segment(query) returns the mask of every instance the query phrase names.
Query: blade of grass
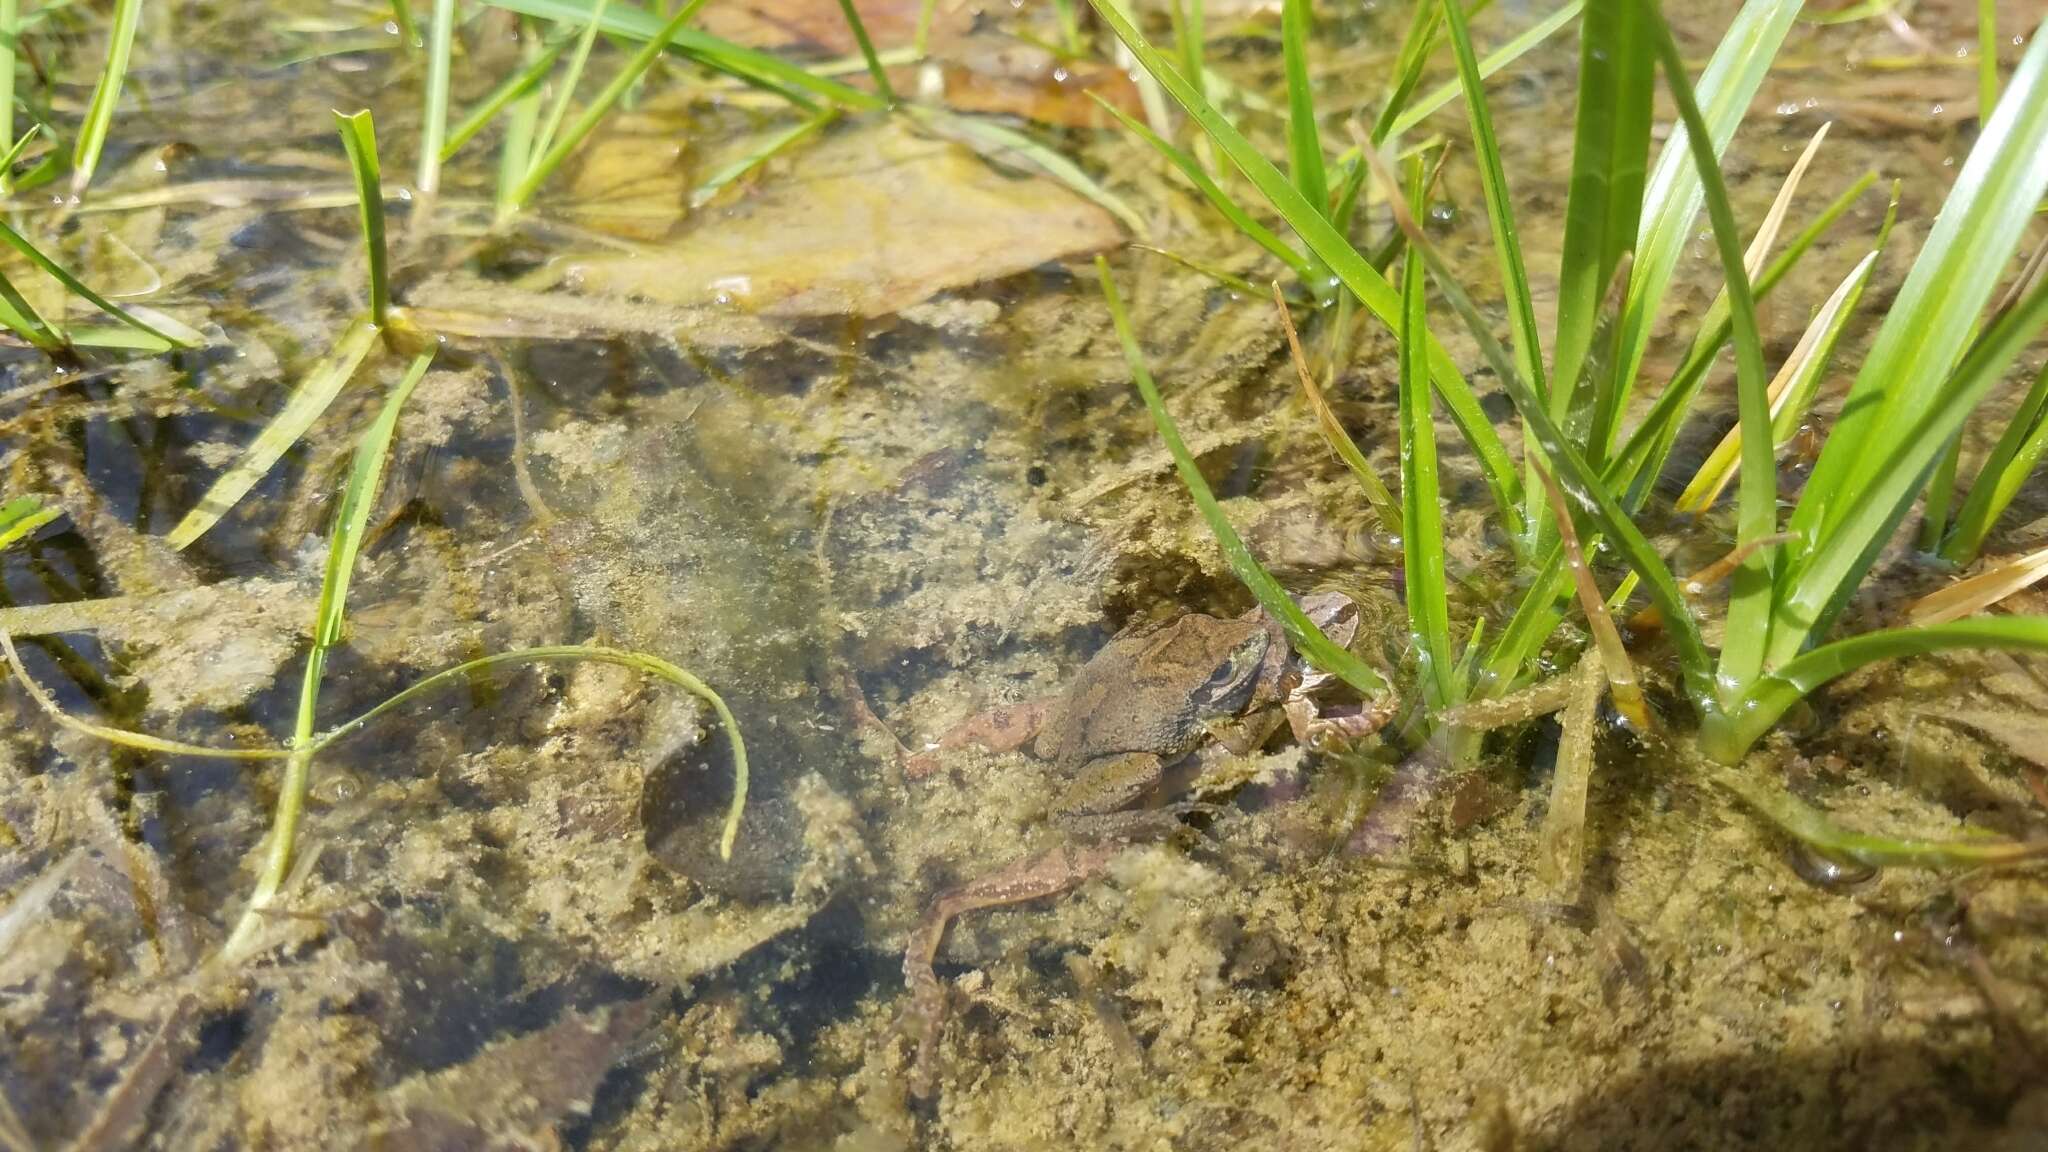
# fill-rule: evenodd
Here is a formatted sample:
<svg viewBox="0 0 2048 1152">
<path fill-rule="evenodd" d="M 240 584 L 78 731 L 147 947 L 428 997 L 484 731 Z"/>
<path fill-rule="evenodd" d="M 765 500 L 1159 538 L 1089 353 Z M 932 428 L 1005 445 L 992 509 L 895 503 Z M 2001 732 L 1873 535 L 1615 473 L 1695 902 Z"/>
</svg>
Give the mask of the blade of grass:
<svg viewBox="0 0 2048 1152">
<path fill-rule="evenodd" d="M 785 95 L 808 105 L 813 97 L 850 109 L 879 110 L 887 106 L 880 96 L 814 74 L 804 68 L 768 53 L 747 49 L 716 36 L 678 26 L 663 36 L 664 19 L 645 9 L 614 7 L 604 12 L 599 22 L 602 32 L 640 41 L 667 39 L 680 55 L 720 72 Z M 559 23 L 586 20 L 598 0 L 486 0 L 489 5 Z"/>
<path fill-rule="evenodd" d="M 1607 685 L 1611 689 L 1616 710 L 1641 733 L 1651 732 L 1651 718 L 1625 644 L 1583 552 L 1569 508 L 1549 471 L 1540 469 L 1539 475 L 1550 491 L 1557 528 L 1570 572 Z"/>
<path fill-rule="evenodd" d="M 1229 566 L 1264 609 L 1279 622 L 1297 651 L 1318 668 L 1338 677 L 1368 698 L 1386 695 L 1390 688 L 1375 671 L 1324 635 L 1254 557 L 1225 516 L 1164 406 L 1104 259 L 1095 260 L 1105 300 L 1136 385 L 1185 486 L 1208 524 Z"/>
<path fill-rule="evenodd" d="M 294 390 L 283 407 L 233 465 L 165 538 L 170 547 L 179 551 L 187 547 L 217 523 L 252 488 L 326 410 L 376 344 L 381 330 L 365 316 L 353 319 L 342 337 Z"/>
<path fill-rule="evenodd" d="M 1938 625 L 1971 616 L 2031 586 L 2048 574 L 2048 548 L 2043 548 L 1996 566 L 1923 597 L 1908 607 L 1907 622 L 1917 626 Z"/>
<path fill-rule="evenodd" d="M 1316 255 L 1365 306 L 1390 327 L 1399 326 L 1399 301 L 1394 289 L 1298 190 L 1225 118 L 1186 82 L 1109 0 L 1089 0 L 1101 18 L 1142 64 L 1202 127 L 1237 168 L 1253 183 Z M 1476 398 L 1443 347 L 1432 337 L 1429 345 L 1431 377 L 1451 416 L 1474 453 L 1503 520 L 1512 537 L 1519 540 L 1522 526 L 1520 482 L 1505 449 Z"/>
<path fill-rule="evenodd" d="M 428 47 L 428 74 L 423 111 L 423 122 L 417 174 L 418 189 L 422 195 L 431 195 L 438 190 L 442 160 L 454 150 L 447 145 L 449 94 L 455 15 L 455 0 L 434 0 L 430 43 Z"/>
<path fill-rule="evenodd" d="M 440 161 L 445 163 L 511 104 L 537 89 L 570 43 L 565 40 L 548 44 L 529 62 L 499 85 L 449 131 L 440 151 Z"/>
<path fill-rule="evenodd" d="M 68 347 L 66 334 L 50 324 L 4 275 L 0 275 L 0 325 L 19 336 L 35 348 L 48 354 L 60 353 Z"/>
<path fill-rule="evenodd" d="M 877 91 L 888 104 L 897 103 L 896 95 L 889 82 L 886 71 L 878 58 L 873 44 L 862 20 L 852 0 L 838 0 L 842 14 L 854 37 L 861 56 Z"/>
<path fill-rule="evenodd" d="M 1997 33 L 1996 0 L 1977 0 L 1978 63 L 1978 117 L 1980 124 L 1991 115 L 1999 98 L 1998 37 Z"/>
<path fill-rule="evenodd" d="M 1479 70 L 1482 79 L 1490 78 L 1539 46 L 1581 14 L 1586 0 L 1571 1 L 1481 60 Z M 1375 127 L 1375 141 L 1382 141 L 1402 137 L 1440 109 L 1459 98 L 1463 90 L 1462 81 L 1450 81 L 1423 96 L 1397 115 L 1383 134 Z"/>
<path fill-rule="evenodd" d="M 1403 530 L 1404 518 L 1393 495 L 1357 447 L 1332 410 L 1309 370 L 1287 304 L 1276 281 L 1272 286 L 1274 303 L 1287 339 L 1291 357 L 1310 405 L 1317 417 L 1322 435 L 1334 454 L 1345 463 L 1359 484 L 1385 531 L 1405 537 Z"/>
<path fill-rule="evenodd" d="M 2044 366 L 2007 424 L 1997 443 L 1981 468 L 1958 515 L 1954 529 L 1940 553 L 1952 563 L 1967 563 L 1975 559 L 1994 523 L 2005 512 L 2039 462 L 2048 443 L 2048 366 Z"/>
<path fill-rule="evenodd" d="M 1557 422 L 1566 418 L 1592 342 L 1601 307 L 1622 260 L 1635 243 L 1646 183 L 1655 67 L 1640 22 L 1640 10 L 1628 0 L 1595 0 L 1581 25 L 1582 38 L 1573 151 L 1559 279 L 1550 415 Z M 1604 443 L 1593 450 L 1604 455 Z"/>
<path fill-rule="evenodd" d="M 1613 412 L 1625 413 L 1665 295 L 1680 258 L 1694 236 L 1694 222 L 1705 200 L 1690 144 L 1681 128 L 1665 143 L 1646 186 L 1627 309 L 1624 315 Z M 1747 0 L 1732 22 L 1692 91 L 1709 128 L 1713 156 L 1719 156 L 1732 138 L 1799 11 L 1802 0 Z"/>
<path fill-rule="evenodd" d="M 44 526 L 62 516 L 62 509 L 54 507 L 42 508 L 39 497 L 29 496 L 12 499 L 0 506 L 0 552 L 27 538 Z"/>
<path fill-rule="evenodd" d="M 1324 158 L 1317 123 L 1307 57 L 1307 47 L 1312 21 L 1308 0 L 1282 0 L 1282 49 L 1288 97 L 1288 132 L 1290 168 L 1296 188 L 1304 199 L 1326 213 L 1330 204 Z"/>
<path fill-rule="evenodd" d="M 564 133 L 535 160 L 514 190 L 511 201 L 516 208 L 523 208 L 538 189 L 582 142 L 632 85 L 654 64 L 673 37 L 702 6 L 705 0 L 687 0 L 654 36 L 650 37 L 606 84 Z"/>
<path fill-rule="evenodd" d="M 1820 812 L 1781 788 L 1771 786 L 1744 773 L 1723 768 L 1709 777 L 1788 835 L 1829 858 L 1875 867 L 1958 868 L 1992 867 L 2019 863 L 2048 855 L 2048 841 L 2020 842 L 1992 839 L 1947 841 L 1882 837 L 1844 829 Z"/>
<path fill-rule="evenodd" d="M 1391 134 L 1394 122 L 1408 107 L 1421 81 L 1423 72 L 1433 49 L 1442 11 L 1437 4 L 1419 3 L 1412 6 L 1410 21 L 1394 64 L 1393 80 L 1368 138 L 1376 145 L 1383 145 Z"/>
<path fill-rule="evenodd" d="M 1158 256 L 1211 279 L 1220 286 L 1247 299 L 1260 295 L 1258 289 L 1247 280 L 1214 266 L 1170 250 L 1145 243 L 1133 242 L 1127 245 L 1130 250 Z"/>
<path fill-rule="evenodd" d="M 141 0 L 115 0 L 109 31 L 107 56 L 76 140 L 73 153 L 71 190 L 74 197 L 81 195 L 90 183 L 104 147 L 131 57 L 134 37 L 141 13 Z"/>
<path fill-rule="evenodd" d="M 1426 322 L 1425 271 L 1422 259 L 1411 250 L 1402 271 L 1402 321 L 1398 329 L 1399 438 L 1402 499 L 1401 532 L 1405 597 L 1424 705 L 1432 713 L 1458 704 L 1463 694 L 1453 678 L 1456 658 L 1450 646 L 1444 547 L 1445 540 L 1434 425 L 1426 359 Z M 1418 191 L 1419 178 L 1411 174 L 1411 196 Z"/>
<path fill-rule="evenodd" d="M 1286 265 L 1305 284 L 1313 285 L 1314 275 L 1310 265 L 1297 251 L 1256 220 L 1226 191 L 1219 186 L 1190 154 L 1167 141 L 1142 123 L 1107 101 L 1095 97 L 1099 105 L 1107 110 L 1128 130 L 1150 145 L 1178 169 L 1234 228 Z"/>
<path fill-rule="evenodd" d="M 1549 798 L 1537 846 L 1537 874 L 1561 904 L 1576 904 L 1583 876 L 1586 803 L 1595 766 L 1598 705 L 1605 684 L 1599 661 L 1588 652 L 1569 676 L 1572 690 L 1560 721 L 1560 734 Z"/>
<path fill-rule="evenodd" d="M 373 121 L 368 109 L 349 114 L 333 112 L 350 165 L 357 193 L 359 225 L 363 238 L 367 265 L 368 315 L 371 323 L 381 329 L 387 324 L 390 303 L 380 165 Z"/>
<path fill-rule="evenodd" d="M 1806 541 L 1779 576 L 1780 611 L 1774 623 L 1769 660 L 1787 661 L 1832 620 L 1918 491 L 1899 497 L 1892 485 L 1924 447 L 1910 438 L 1941 428 L 1936 448 L 1943 448 L 1994 378 L 1960 380 L 1959 360 L 1976 371 L 2003 370 L 2010 360 L 1978 355 L 2028 305 L 2023 302 L 1985 330 L 1972 350 L 1971 334 L 2048 188 L 2048 34 L 2035 36 L 1998 108 L 1978 138 L 1867 356 L 1789 523 Z M 1955 419 L 1929 422 L 1928 415 L 1948 408 Z"/>
<path fill-rule="evenodd" d="M 1736 356 L 1739 425 L 1744 431 L 1740 447 L 1737 526 L 1738 545 L 1751 545 L 1778 532 L 1776 463 L 1771 436 L 1772 422 L 1760 338 L 1745 257 L 1707 123 L 1701 111 L 1681 56 L 1655 0 L 1639 0 L 1649 40 L 1661 61 L 1668 87 L 1678 106 L 1719 251 L 1733 327 Z M 1755 549 L 1733 576 L 1718 677 L 1726 708 L 1762 670 L 1772 617 L 1775 550 Z"/>
<path fill-rule="evenodd" d="M 422 42 L 409 0 L 391 0 L 390 5 L 393 23 L 398 31 L 403 44 L 408 48 L 418 47 Z"/>
<path fill-rule="evenodd" d="M 20 19 L 19 0 L 0 0 L 0 50 L 4 50 L 5 58 L 0 64 L 0 141 L 15 142 L 14 122 L 15 81 L 18 62 Z M 33 126 L 20 142 L 16 142 L 5 163 L 0 165 L 0 196 L 12 194 L 11 170 L 20 149 L 35 130 Z"/>
<path fill-rule="evenodd" d="M 537 128 L 531 152 L 538 156 L 545 156 L 552 144 L 580 84 L 609 0 L 595 0 L 581 27 L 567 66 L 555 85 L 556 95 Z"/>
<path fill-rule="evenodd" d="M 1639 574 L 1652 599 L 1667 620 L 1667 630 L 1678 656 L 1688 695 L 1704 713 L 1716 707 L 1710 660 L 1693 618 L 1672 574 L 1600 477 L 1550 419 L 1544 405 L 1492 333 L 1484 317 L 1454 277 L 1417 222 L 1398 199 L 1391 171 L 1375 149 L 1365 153 L 1388 193 L 1396 224 L 1427 263 L 1429 271 L 1500 379 L 1549 463 L 1562 490 L 1616 545 L 1625 561 Z"/>
<path fill-rule="evenodd" d="M 188 346 L 189 340 L 178 338 L 106 299 L 52 259 L 10 226 L 0 222 L 0 241 L 15 249 L 36 266 L 56 280 L 66 289 L 84 299 L 109 317 L 162 342 L 166 348 Z M 179 324 L 183 332 L 188 334 L 192 331 Z"/>
<path fill-rule="evenodd" d="M 300 693 L 295 728 L 261 872 L 248 904 L 222 951 L 225 956 L 242 957 L 256 942 L 265 917 L 289 873 L 304 801 L 310 787 L 318 696 L 329 651 L 342 641 L 347 595 L 361 545 L 378 498 L 391 443 L 402 407 L 433 361 L 431 351 L 416 358 L 357 443 L 353 461 L 330 538 L 325 573 Z"/>
</svg>

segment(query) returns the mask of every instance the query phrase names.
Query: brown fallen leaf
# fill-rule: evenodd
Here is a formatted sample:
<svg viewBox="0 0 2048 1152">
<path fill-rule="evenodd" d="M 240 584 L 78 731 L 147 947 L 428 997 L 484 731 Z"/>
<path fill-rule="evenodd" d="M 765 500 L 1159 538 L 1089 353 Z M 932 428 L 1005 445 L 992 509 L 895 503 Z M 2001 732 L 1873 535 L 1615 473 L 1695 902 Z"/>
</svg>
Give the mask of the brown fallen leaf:
<svg viewBox="0 0 2048 1152">
<path fill-rule="evenodd" d="M 644 300 L 688 307 L 717 304 L 772 316 L 887 315 L 939 293 L 1109 248 L 1122 239 L 1116 222 L 1102 209 L 1048 180 L 1000 174 L 960 145 L 924 138 L 892 120 L 860 124 L 822 138 L 796 169 L 769 178 L 729 208 L 693 215 L 673 239 L 628 255 L 608 251 L 564 260 L 565 283 L 582 295 Z"/>
</svg>

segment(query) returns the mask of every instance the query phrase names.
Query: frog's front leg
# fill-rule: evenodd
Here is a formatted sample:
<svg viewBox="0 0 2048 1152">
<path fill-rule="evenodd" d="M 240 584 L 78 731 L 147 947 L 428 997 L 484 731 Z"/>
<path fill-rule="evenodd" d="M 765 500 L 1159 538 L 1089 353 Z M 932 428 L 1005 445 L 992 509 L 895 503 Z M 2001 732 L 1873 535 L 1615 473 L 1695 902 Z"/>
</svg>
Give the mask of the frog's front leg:
<svg viewBox="0 0 2048 1152">
<path fill-rule="evenodd" d="M 1030 742 L 1058 701 L 1059 697 L 1047 697 L 994 707 L 969 717 L 945 732 L 906 760 L 904 765 L 906 777 L 917 779 L 929 775 L 939 767 L 939 753 L 972 744 L 994 752 L 1012 751 Z"/>
</svg>

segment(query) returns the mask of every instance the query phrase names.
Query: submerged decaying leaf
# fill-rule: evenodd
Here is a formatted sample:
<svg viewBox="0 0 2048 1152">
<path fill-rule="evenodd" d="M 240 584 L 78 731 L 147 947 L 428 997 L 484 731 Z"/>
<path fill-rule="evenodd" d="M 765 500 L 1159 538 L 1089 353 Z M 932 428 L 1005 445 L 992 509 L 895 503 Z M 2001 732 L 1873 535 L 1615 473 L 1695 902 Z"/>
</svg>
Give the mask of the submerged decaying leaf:
<svg viewBox="0 0 2048 1152">
<path fill-rule="evenodd" d="M 723 304 L 774 316 L 885 315 L 922 301 L 938 292 L 1015 274 L 1047 262 L 1100 251 L 1117 243 L 1121 234 L 1109 214 L 1048 180 L 1003 175 L 958 145 L 924 138 L 891 121 L 828 136 L 806 154 L 800 170 L 766 183 L 727 211 L 698 214 L 672 242 L 630 256 L 609 252 L 567 260 L 566 279 L 585 294 L 632 298 L 685 306 Z"/>
<path fill-rule="evenodd" d="M 705 6 L 700 20 L 703 30 L 748 47 L 771 49 L 802 49 L 843 56 L 854 54 L 859 49 L 837 0 L 742 0 Z M 911 44 L 923 0 L 855 0 L 854 6 L 877 49 L 885 51 Z M 966 4 L 941 1 L 934 6 L 931 29 L 932 39 L 941 41 L 964 30 L 973 23 L 974 13 Z"/>
</svg>

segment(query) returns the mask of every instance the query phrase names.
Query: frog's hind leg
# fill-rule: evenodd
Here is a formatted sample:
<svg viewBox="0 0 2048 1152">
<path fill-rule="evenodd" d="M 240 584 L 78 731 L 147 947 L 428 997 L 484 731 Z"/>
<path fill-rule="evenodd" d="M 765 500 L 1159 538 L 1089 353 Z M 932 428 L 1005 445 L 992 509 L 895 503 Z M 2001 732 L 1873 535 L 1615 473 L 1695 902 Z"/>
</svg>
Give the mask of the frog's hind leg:
<svg viewBox="0 0 2048 1152">
<path fill-rule="evenodd" d="M 913 780 L 929 775 L 939 767 L 939 753 L 971 744 L 995 752 L 1012 751 L 1028 743 L 1037 733 L 1047 716 L 1058 701 L 1056 696 L 993 707 L 969 717 L 928 743 L 904 762 L 905 775 Z"/>
<path fill-rule="evenodd" d="M 972 912 L 1056 895 L 1074 889 L 1098 873 L 1125 845 L 1112 843 L 1070 843 L 1022 860 L 939 895 L 911 935 L 904 955 L 903 972 L 911 999 L 907 1017 L 918 1043 L 910 1088 L 915 1096 L 928 1096 L 934 1085 L 934 1056 L 945 1005 L 945 991 L 932 964 L 951 920 Z"/>
</svg>

